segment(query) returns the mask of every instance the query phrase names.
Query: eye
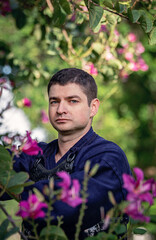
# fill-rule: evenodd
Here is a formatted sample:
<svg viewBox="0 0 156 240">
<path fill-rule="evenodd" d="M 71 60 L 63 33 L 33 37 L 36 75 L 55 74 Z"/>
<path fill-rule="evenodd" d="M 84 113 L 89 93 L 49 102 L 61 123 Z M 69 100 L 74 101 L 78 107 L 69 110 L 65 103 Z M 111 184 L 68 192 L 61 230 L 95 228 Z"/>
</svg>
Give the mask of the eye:
<svg viewBox="0 0 156 240">
<path fill-rule="evenodd" d="M 54 105 L 58 103 L 58 102 L 59 101 L 53 100 L 49 102 L 51 103 L 49 104 Z"/>
<path fill-rule="evenodd" d="M 78 103 L 78 100 L 73 99 L 69 101 L 72 103 Z"/>
</svg>

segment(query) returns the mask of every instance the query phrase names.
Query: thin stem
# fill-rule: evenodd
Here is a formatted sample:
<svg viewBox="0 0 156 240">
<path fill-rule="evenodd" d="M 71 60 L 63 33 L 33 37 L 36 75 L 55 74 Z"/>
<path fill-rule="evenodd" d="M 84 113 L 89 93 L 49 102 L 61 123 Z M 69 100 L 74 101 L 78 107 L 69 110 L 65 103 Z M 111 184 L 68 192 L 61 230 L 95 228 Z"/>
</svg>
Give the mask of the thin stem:
<svg viewBox="0 0 156 240">
<path fill-rule="evenodd" d="M 53 12 L 53 8 L 54 9 L 52 4 L 50 0 L 46 0 L 48 6 L 51 11 Z"/>
<path fill-rule="evenodd" d="M 0 207 L 7 217 L 9 221 L 15 229 L 16 227 L 17 229 L 17 227 L 13 219 L 12 218 L 5 209 L 1 203 L 0 206 Z M 24 240 L 29 240 L 27 238 L 23 233 L 23 231 L 22 233 L 19 229 L 18 232 L 21 236 L 23 239 Z"/>
<path fill-rule="evenodd" d="M 85 213 L 86 205 L 87 193 L 88 183 L 89 177 L 87 173 L 85 173 L 85 176 L 83 184 L 82 196 L 83 202 L 81 206 L 80 213 L 79 217 L 78 222 L 76 225 L 76 227 L 75 240 L 79 240 L 79 236 L 81 228 L 83 218 Z"/>
<path fill-rule="evenodd" d="M 119 16 L 123 18 L 127 18 L 125 19 L 129 20 L 129 18 L 122 14 L 109 9 L 105 7 L 103 7 L 101 6 L 103 9 L 109 12 Z M 91 0 L 89 0 L 89 2 L 96 6 L 100 6 L 94 2 Z"/>
</svg>

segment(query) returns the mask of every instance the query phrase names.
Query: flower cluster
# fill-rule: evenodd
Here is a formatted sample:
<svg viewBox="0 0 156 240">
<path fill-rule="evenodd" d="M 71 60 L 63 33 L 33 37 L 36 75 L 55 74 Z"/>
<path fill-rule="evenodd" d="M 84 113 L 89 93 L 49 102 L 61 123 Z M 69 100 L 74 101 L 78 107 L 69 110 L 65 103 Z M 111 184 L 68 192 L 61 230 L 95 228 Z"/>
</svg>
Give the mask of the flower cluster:
<svg viewBox="0 0 156 240">
<path fill-rule="evenodd" d="M 137 39 L 136 35 L 134 33 L 130 33 L 127 35 L 127 39 L 121 43 L 122 48 L 117 48 L 117 51 L 120 58 L 123 58 L 123 62 L 124 60 L 126 62 L 126 66 L 123 65 L 123 67 L 120 72 L 120 77 L 123 79 L 129 78 L 128 77 L 131 71 L 134 72 L 136 72 L 140 70 L 143 71 L 147 71 L 149 67 L 148 66 L 145 62 L 143 58 L 142 59 L 142 54 L 145 50 L 141 42 L 138 42 Z"/>
<path fill-rule="evenodd" d="M 45 212 L 41 209 L 44 208 L 48 208 L 48 205 L 45 203 L 41 202 L 35 194 L 31 194 L 27 200 L 25 201 L 21 201 L 19 204 L 19 208 L 20 208 L 18 212 L 16 214 L 17 216 L 21 216 L 23 218 L 29 218 L 34 219 L 41 218 L 45 217 Z"/>
<path fill-rule="evenodd" d="M 2 139 L 6 144 L 11 145 L 11 151 L 15 153 L 14 154 L 18 156 L 21 152 L 23 152 L 29 155 L 36 155 L 40 153 L 42 154 L 43 152 L 41 148 L 38 145 L 37 141 L 32 139 L 30 135 L 31 133 L 27 131 L 26 136 L 24 137 L 18 135 L 10 137 L 6 136 L 5 135 Z M 21 145 L 19 146 L 21 147 L 17 148 L 17 145 L 14 143 L 17 142 Z"/>
<path fill-rule="evenodd" d="M 84 62 L 82 67 L 84 71 L 86 71 L 90 74 L 96 76 L 98 75 L 98 73 L 97 69 L 92 62 L 85 62 L 85 64 Z"/>
<path fill-rule="evenodd" d="M 45 111 L 45 110 L 42 109 L 41 112 L 41 119 L 42 123 L 48 123 L 49 121 L 49 119 Z"/>
<path fill-rule="evenodd" d="M 127 198 L 127 199 L 129 203 L 127 207 L 125 208 L 125 212 L 132 218 L 137 220 L 149 222 L 150 221 L 150 217 L 144 215 L 144 208 L 142 203 L 145 202 L 149 203 L 149 205 L 152 205 L 153 203 L 153 198 L 156 197 L 156 183 L 153 178 L 146 181 L 144 181 L 144 176 L 143 171 L 139 168 L 135 168 L 133 169 L 136 176 L 136 181 L 132 176 L 125 174 L 123 174 L 123 179 L 124 183 L 123 187 L 128 191 Z"/>
<path fill-rule="evenodd" d="M 63 181 L 57 184 L 61 187 L 62 187 L 62 190 L 60 198 L 62 201 L 66 203 L 72 207 L 75 207 L 82 203 L 83 201 L 81 197 L 79 197 L 80 187 L 80 185 L 77 179 L 73 179 L 72 183 L 72 187 L 71 184 L 71 179 L 68 173 L 64 171 L 60 172 L 59 171 L 58 175 Z"/>
</svg>

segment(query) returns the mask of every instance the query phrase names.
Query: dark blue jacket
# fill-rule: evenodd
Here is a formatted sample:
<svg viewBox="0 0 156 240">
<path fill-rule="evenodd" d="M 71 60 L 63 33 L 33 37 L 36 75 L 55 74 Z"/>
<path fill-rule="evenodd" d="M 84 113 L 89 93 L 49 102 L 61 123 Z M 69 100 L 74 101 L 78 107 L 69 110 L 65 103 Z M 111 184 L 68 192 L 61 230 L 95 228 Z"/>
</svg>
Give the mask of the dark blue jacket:
<svg viewBox="0 0 156 240">
<path fill-rule="evenodd" d="M 100 209 L 103 206 L 106 213 L 112 206 L 108 198 L 108 190 L 113 192 L 117 202 L 124 200 L 126 196 L 126 190 L 122 188 L 123 184 L 122 175 L 124 173 L 131 174 L 130 168 L 125 154 L 119 146 L 112 142 L 106 140 L 96 134 L 91 127 L 88 133 L 84 136 L 61 158 L 58 163 L 55 163 L 55 155 L 58 150 L 58 142 L 59 141 L 55 140 L 49 143 L 39 143 L 40 147 L 43 149 L 45 165 L 46 169 L 51 169 L 55 167 L 67 158 L 70 153 L 76 153 L 76 156 L 74 162 L 73 170 L 71 174 L 71 179 L 78 179 L 81 184 L 82 184 L 84 177 L 84 167 L 87 160 L 89 160 L 91 164 L 91 169 L 97 162 L 99 165 L 98 173 L 89 180 L 88 189 L 88 196 L 87 207 L 83 221 L 82 232 L 86 229 L 92 227 L 101 220 Z M 57 224 L 57 220 L 56 217 L 63 215 L 64 217 L 63 219 L 64 223 L 62 227 L 69 238 L 73 240 L 75 231 L 75 226 L 78 220 L 80 206 L 73 208 L 64 203 L 58 200 L 54 205 L 54 209 L 52 212 L 52 216 L 54 217 L 53 224 Z M 22 153 L 20 157 L 15 160 L 14 168 L 17 172 L 21 171 L 25 171 L 29 173 L 32 166 L 36 158 L 35 156 L 30 156 Z M 22 200 L 26 200 L 28 196 L 29 190 L 35 187 L 42 192 L 44 185 L 48 184 L 49 180 L 40 180 L 32 186 L 25 188 L 25 189 L 21 196 Z M 39 227 L 40 231 L 45 224 L 43 219 L 38 219 Z M 57 179 L 54 184 L 57 186 Z"/>
</svg>

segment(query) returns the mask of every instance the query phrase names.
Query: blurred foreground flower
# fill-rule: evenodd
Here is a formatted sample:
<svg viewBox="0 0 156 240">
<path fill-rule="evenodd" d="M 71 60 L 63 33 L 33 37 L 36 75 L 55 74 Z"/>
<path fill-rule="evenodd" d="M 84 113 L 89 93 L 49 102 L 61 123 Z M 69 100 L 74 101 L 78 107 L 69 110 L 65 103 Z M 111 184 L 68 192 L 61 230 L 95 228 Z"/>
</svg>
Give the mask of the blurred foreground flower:
<svg viewBox="0 0 156 240">
<path fill-rule="evenodd" d="M 136 181 L 132 176 L 125 174 L 123 174 L 123 179 L 124 183 L 123 187 L 128 191 L 127 198 L 128 202 L 129 200 L 129 205 L 125 208 L 125 212 L 131 217 L 137 220 L 149 222 L 150 218 L 146 216 L 144 216 L 144 208 L 142 204 L 142 202 L 146 202 L 150 204 L 148 205 L 152 205 L 154 201 L 153 200 L 154 196 L 155 198 L 155 187 L 156 181 L 155 183 L 154 179 L 150 179 L 146 181 L 144 180 L 144 176 L 143 171 L 139 168 L 135 168 L 133 169 L 136 176 Z"/>
<path fill-rule="evenodd" d="M 36 155 L 40 153 L 43 154 L 43 150 L 39 147 L 37 141 L 32 139 L 30 135 L 30 132 L 27 131 L 26 135 L 27 136 L 22 138 L 20 135 L 18 139 L 20 141 L 21 145 L 18 149 L 17 149 L 16 145 L 12 145 L 11 150 L 15 155 L 19 155 L 22 151 L 23 152 L 29 155 Z"/>
<path fill-rule="evenodd" d="M 23 98 L 22 100 L 23 106 L 27 107 L 31 107 L 32 103 L 30 99 L 26 98 Z"/>
<path fill-rule="evenodd" d="M 98 74 L 97 68 L 95 68 L 94 64 L 90 62 L 86 63 L 84 63 L 83 66 L 83 70 L 88 72 L 88 73 L 92 75 L 97 76 Z"/>
<path fill-rule="evenodd" d="M 71 184 L 71 180 L 70 176 L 67 172 L 63 171 L 57 174 L 63 181 L 57 184 L 61 187 L 62 187 L 61 198 L 62 201 L 66 203 L 70 206 L 72 207 L 76 207 L 77 206 L 83 202 L 83 199 L 79 197 L 80 187 L 80 185 L 77 179 L 74 179 L 72 182 L 72 187 Z"/>
<path fill-rule="evenodd" d="M 32 139 L 30 135 L 30 132 L 27 131 L 27 135 L 26 138 L 27 138 L 25 143 L 24 144 L 21 149 L 22 151 L 23 152 L 29 155 L 37 155 L 40 151 L 42 155 L 43 152 L 42 149 L 39 147 L 37 141 Z"/>
<path fill-rule="evenodd" d="M 21 216 L 23 218 L 32 218 L 30 219 L 44 218 L 45 216 L 45 212 L 41 209 L 44 208 L 48 208 L 48 205 L 46 203 L 40 202 L 40 201 L 35 194 L 31 194 L 33 195 L 30 195 L 27 201 L 21 201 L 19 205 L 20 209 L 19 210 L 16 214 L 17 216 Z"/>
<path fill-rule="evenodd" d="M 45 110 L 41 110 L 41 119 L 42 123 L 48 123 L 49 121 L 48 115 L 46 114 Z"/>
</svg>

